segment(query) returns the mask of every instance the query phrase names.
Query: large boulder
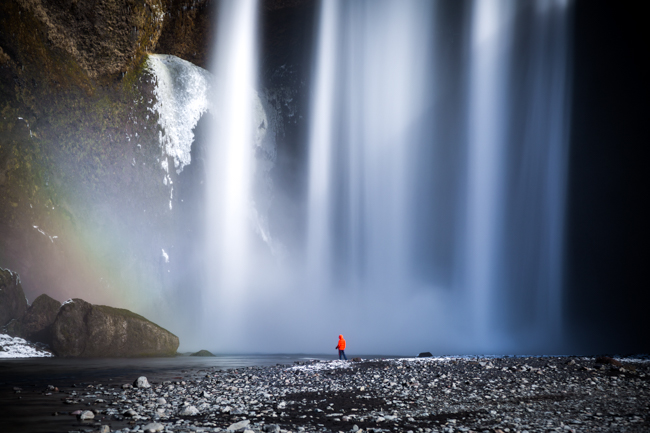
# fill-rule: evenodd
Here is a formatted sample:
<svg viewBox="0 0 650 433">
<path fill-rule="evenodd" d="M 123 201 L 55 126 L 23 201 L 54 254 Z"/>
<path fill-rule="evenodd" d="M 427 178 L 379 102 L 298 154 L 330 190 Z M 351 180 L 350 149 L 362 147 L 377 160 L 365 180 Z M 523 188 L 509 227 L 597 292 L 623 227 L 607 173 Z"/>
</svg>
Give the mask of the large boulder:
<svg viewBox="0 0 650 433">
<path fill-rule="evenodd" d="M 98 305 L 93 305 L 80 299 L 73 299 L 64 303 L 61 307 L 52 328 L 52 347 L 57 356 L 68 357 L 133 357 L 156 356 L 171 356 L 175 355 L 179 345 L 178 337 L 147 319 L 128 310 Z"/>
<path fill-rule="evenodd" d="M 17 273 L 0 268 L 0 326 L 4 325 L 13 319 L 21 319 L 27 310 L 27 301 Z"/>
<path fill-rule="evenodd" d="M 24 316 L 20 319 L 12 320 L 7 326 L 7 333 L 12 336 L 16 337 L 20 337 L 33 342 L 39 342 L 47 344 L 51 344 L 51 327 L 56 318 L 60 308 L 61 303 L 45 294 L 42 294 L 34 300 L 31 306 L 28 307 Z"/>
</svg>

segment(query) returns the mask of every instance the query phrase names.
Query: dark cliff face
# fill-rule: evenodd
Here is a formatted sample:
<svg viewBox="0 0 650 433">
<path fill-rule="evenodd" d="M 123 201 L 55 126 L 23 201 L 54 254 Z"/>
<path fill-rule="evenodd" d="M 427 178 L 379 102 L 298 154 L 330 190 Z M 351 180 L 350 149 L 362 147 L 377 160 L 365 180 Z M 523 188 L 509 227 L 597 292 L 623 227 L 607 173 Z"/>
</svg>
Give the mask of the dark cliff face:
<svg viewBox="0 0 650 433">
<path fill-rule="evenodd" d="M 209 0 L 106 0 L 90 3 L 71 0 L 23 0 L 0 3 L 0 265 L 19 272 L 28 298 L 32 299 L 44 292 L 60 300 L 82 296 L 90 302 L 120 306 L 142 306 L 137 311 L 165 326 L 170 326 L 167 305 L 182 310 L 198 307 L 200 279 L 195 261 L 201 251 L 190 240 L 201 238 L 204 169 L 202 163 L 206 119 L 200 121 L 192 151 L 193 163 L 181 173 L 169 172 L 175 187 L 170 211 L 170 187 L 163 184 L 162 155 L 157 117 L 151 110 L 155 100 L 151 78 L 144 65 L 147 52 L 171 54 L 208 68 L 217 1 Z M 263 75 L 262 87 L 268 87 L 269 102 L 285 118 L 302 109 L 308 68 L 297 68 L 307 56 L 314 2 L 299 0 L 287 1 L 273 0 L 260 5 Z M 293 191 L 293 200 L 301 194 L 297 179 L 304 123 L 295 118 L 279 131 L 280 159 L 273 175 L 279 186 Z M 187 315 L 188 330 L 193 326 L 193 316 Z M 171 255 L 171 263 L 166 262 L 162 250 Z"/>
<path fill-rule="evenodd" d="M 44 292 L 63 299 L 82 295 L 93 302 L 128 306 L 138 288 L 155 292 L 167 284 L 161 262 L 161 248 L 173 228 L 175 215 L 169 211 L 169 189 L 163 185 L 157 119 L 151 110 L 153 102 L 151 77 L 144 68 L 145 53 L 154 49 L 162 28 L 163 4 L 157 0 L 117 0 L 96 2 L 93 8 L 83 2 L 49 1 L 1 2 L 0 7 L 0 264 L 22 274 L 28 298 Z"/>
<path fill-rule="evenodd" d="M 13 319 L 18 319 L 23 316 L 27 308 L 27 302 L 17 273 L 0 268 L 0 327 Z"/>
</svg>

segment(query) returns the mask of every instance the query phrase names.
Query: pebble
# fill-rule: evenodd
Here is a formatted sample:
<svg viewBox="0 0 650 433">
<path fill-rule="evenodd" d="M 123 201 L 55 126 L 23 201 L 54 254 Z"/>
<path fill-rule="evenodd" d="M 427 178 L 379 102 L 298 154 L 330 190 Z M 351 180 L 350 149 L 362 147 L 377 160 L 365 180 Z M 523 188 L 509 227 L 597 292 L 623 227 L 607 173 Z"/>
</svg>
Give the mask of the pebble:
<svg viewBox="0 0 650 433">
<path fill-rule="evenodd" d="M 472 432 L 508 433 L 519 432 L 606 432 L 611 431 L 650 432 L 650 363 L 638 362 L 633 365 L 622 360 L 623 366 L 598 364 L 592 358 L 542 357 L 506 358 L 424 358 L 389 360 L 362 360 L 358 362 L 328 361 L 307 362 L 292 366 L 256 367 L 233 369 L 224 371 L 213 368 L 183 372 L 183 381 L 149 382 L 144 376 L 136 379 L 133 387 L 97 386 L 80 390 L 63 389 L 62 407 L 68 400 L 79 405 L 94 402 L 95 415 L 103 417 L 103 422 L 119 421 L 130 424 L 123 432 L 162 431 L 172 433 L 191 432 L 286 433 L 333 432 L 380 433 L 410 431 L 417 433 Z"/>
<path fill-rule="evenodd" d="M 160 432 L 164 430 L 165 426 L 162 424 L 157 422 L 153 422 L 148 424 L 143 427 L 144 432 L 152 432 L 150 431 L 156 432 Z"/>
<path fill-rule="evenodd" d="M 182 409 L 179 411 L 178 415 L 181 416 L 194 416 L 198 414 L 199 412 L 197 408 L 193 406 L 189 405 L 191 406 L 186 406 Z"/>
<path fill-rule="evenodd" d="M 237 431 L 242 431 L 250 424 L 250 420 L 245 420 L 238 422 L 231 425 L 227 428 L 228 431 L 239 432 Z"/>
<path fill-rule="evenodd" d="M 77 415 L 79 419 L 83 421 L 86 420 L 90 420 L 94 419 L 95 416 L 93 412 L 91 411 L 84 411 Z"/>
<path fill-rule="evenodd" d="M 145 376 L 140 376 L 134 381 L 133 386 L 137 388 L 150 388 L 151 386 Z"/>
</svg>

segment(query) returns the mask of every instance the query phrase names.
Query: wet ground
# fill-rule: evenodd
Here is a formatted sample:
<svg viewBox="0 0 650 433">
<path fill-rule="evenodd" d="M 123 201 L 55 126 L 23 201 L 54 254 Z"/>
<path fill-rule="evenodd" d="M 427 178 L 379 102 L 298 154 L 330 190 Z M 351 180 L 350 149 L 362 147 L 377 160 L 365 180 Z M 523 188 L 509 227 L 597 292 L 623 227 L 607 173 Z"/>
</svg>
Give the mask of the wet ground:
<svg viewBox="0 0 650 433">
<path fill-rule="evenodd" d="M 580 357 L 369 359 L 351 362 L 286 358 L 282 360 L 270 357 L 265 359 L 220 360 L 211 359 L 123 360 L 35 362 L 31 365 L 18 364 L 12 369 L 19 374 L 11 376 L 11 368 L 0 370 L 0 432 L 96 432 L 102 425 L 125 432 L 141 432 L 154 423 L 165 432 L 221 432 L 243 421 L 247 430 L 254 432 L 429 432 L 482 432 L 497 433 L 532 432 L 650 432 L 650 364 L 644 359 L 620 359 Z M 79 421 L 71 414 L 78 410 L 93 410 L 93 421 Z M 140 374 L 147 377 L 152 387 L 134 389 L 130 385 Z M 183 414 L 188 409 L 193 415 Z"/>
<path fill-rule="evenodd" d="M 168 380 L 180 380 L 201 369 L 228 369 L 255 366 L 268 366 L 280 364 L 292 365 L 296 361 L 314 359 L 314 356 L 300 355 L 255 355 L 247 356 L 192 357 L 120 359 L 78 359 L 44 358 L 8 359 L 0 360 L 0 433 L 21 432 L 63 432 L 94 428 L 92 424 L 80 422 L 75 416 L 67 415 L 75 410 L 89 408 L 87 402 L 71 406 L 63 404 L 62 399 L 72 392 L 79 391 L 90 385 L 105 384 L 109 387 L 118 387 L 125 383 L 132 383 L 135 378 L 144 375 L 155 384 Z M 113 422 L 115 429 L 120 426 L 129 426 L 128 422 Z M 49 384 L 59 389 L 56 393 L 48 389 Z M 319 359 L 333 359 L 333 356 L 319 355 Z M 13 388 L 22 388 L 18 392 Z"/>
</svg>

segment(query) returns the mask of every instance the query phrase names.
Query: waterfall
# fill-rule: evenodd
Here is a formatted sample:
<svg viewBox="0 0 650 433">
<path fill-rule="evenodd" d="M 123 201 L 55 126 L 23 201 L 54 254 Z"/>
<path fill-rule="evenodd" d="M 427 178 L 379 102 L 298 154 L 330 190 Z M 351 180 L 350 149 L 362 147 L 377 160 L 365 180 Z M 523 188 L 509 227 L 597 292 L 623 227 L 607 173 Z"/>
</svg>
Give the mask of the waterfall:
<svg viewBox="0 0 650 433">
<path fill-rule="evenodd" d="M 263 115 L 260 123 L 261 107 L 255 91 L 257 68 L 256 36 L 257 18 L 257 3 L 253 0 L 228 0 L 220 2 L 217 27 L 214 62 L 212 69 L 215 73 L 215 81 L 211 97 L 215 112 L 208 145 L 207 184 L 206 273 L 204 307 L 205 329 L 215 328 L 226 329 L 234 323 L 241 312 L 239 301 L 243 299 L 247 286 L 247 274 L 254 255 L 253 243 L 255 206 L 252 195 L 255 172 L 254 154 L 256 142 L 261 141 L 257 133 L 265 121 Z M 228 334 L 224 332 L 220 344 L 227 345 Z"/>
<path fill-rule="evenodd" d="M 404 328 L 398 323 L 408 317 L 428 335 L 417 339 L 457 350 L 490 351 L 559 347 L 561 336 L 562 249 L 568 114 L 567 85 L 568 63 L 567 2 L 550 0 L 523 4 L 505 0 L 480 0 L 458 6 L 460 32 L 441 25 L 454 10 L 438 1 L 393 1 L 322 2 L 314 74 L 308 185 L 307 284 L 359 302 L 356 315 L 376 307 L 395 330 Z M 446 40 L 466 56 L 451 62 Z M 381 307 L 380 298 L 392 301 L 392 308 Z M 372 319 L 366 320 L 369 326 L 386 327 Z"/>
<path fill-rule="evenodd" d="M 304 203 L 275 211 L 293 221 L 304 217 L 304 233 L 296 226 L 298 242 L 288 246 L 287 258 L 279 261 L 272 230 L 266 225 L 260 202 L 274 200 L 254 189 L 263 167 L 255 156 L 269 124 L 261 102 L 256 97 L 255 2 L 234 0 L 221 2 L 214 69 L 216 75 L 212 103 L 215 118 L 209 146 L 205 310 L 205 328 L 221 352 L 325 352 L 332 337 L 344 333 L 356 353 L 408 354 L 426 350 L 451 353 L 514 353 L 555 350 L 561 346 L 563 233 L 569 102 L 569 3 L 564 0 L 435 2 L 424 0 L 322 1 L 318 12 L 309 103 Z"/>
</svg>

